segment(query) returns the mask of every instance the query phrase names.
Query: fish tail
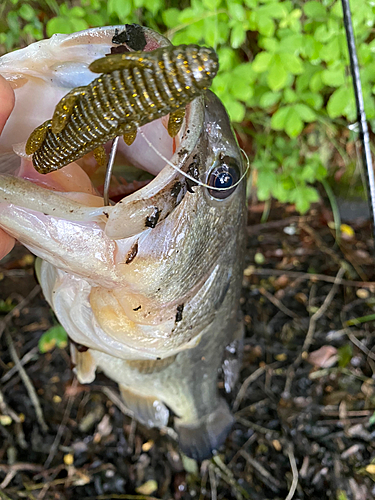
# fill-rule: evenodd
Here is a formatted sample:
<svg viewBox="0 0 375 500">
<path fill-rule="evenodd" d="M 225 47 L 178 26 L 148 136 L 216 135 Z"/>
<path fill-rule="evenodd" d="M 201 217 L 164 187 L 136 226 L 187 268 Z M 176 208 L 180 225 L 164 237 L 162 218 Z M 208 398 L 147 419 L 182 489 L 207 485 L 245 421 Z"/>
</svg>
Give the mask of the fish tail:
<svg viewBox="0 0 375 500">
<path fill-rule="evenodd" d="M 177 418 L 175 427 L 178 433 L 180 448 L 183 453 L 199 462 L 209 458 L 215 453 L 225 441 L 231 429 L 234 422 L 234 418 L 226 402 L 220 398 L 219 404 L 215 411 L 199 419 L 196 423 L 190 424 L 179 424 Z"/>
</svg>

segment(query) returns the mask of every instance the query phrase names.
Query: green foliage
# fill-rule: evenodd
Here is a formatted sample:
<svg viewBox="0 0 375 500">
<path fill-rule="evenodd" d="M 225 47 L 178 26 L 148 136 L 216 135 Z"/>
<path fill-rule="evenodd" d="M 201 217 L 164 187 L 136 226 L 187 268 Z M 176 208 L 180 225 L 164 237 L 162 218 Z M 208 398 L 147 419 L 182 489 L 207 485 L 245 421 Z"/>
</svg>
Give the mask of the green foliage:
<svg viewBox="0 0 375 500">
<path fill-rule="evenodd" d="M 12 299 L 7 298 L 6 300 L 0 299 L 0 314 L 5 314 L 9 312 L 14 308 L 16 304 L 15 303 L 14 304 Z"/>
<path fill-rule="evenodd" d="M 338 349 L 338 361 L 339 367 L 344 368 L 349 364 L 351 360 L 353 355 L 353 351 L 352 344 L 350 343 L 345 345 L 344 345 Z"/>
<path fill-rule="evenodd" d="M 326 170 L 308 143 L 305 130 L 323 130 L 328 122 L 344 125 L 356 119 L 354 96 L 348 69 L 348 58 L 340 0 L 315 0 L 300 2 L 296 0 L 185 0 L 183 4 L 176 0 L 85 0 L 66 2 L 59 0 L 43 0 L 24 3 L 19 0 L 7 0 L 0 10 L 6 22 L 0 34 L 0 42 L 6 50 L 49 36 L 57 32 L 67 33 L 95 26 L 134 22 L 145 25 L 167 34 L 174 44 L 187 43 L 203 44 L 215 47 L 219 55 L 220 70 L 211 87 L 223 101 L 232 120 L 251 131 L 255 156 L 252 165 L 257 171 L 259 199 L 265 200 L 272 196 L 283 202 L 295 203 L 298 210 L 304 212 L 319 197 L 313 183 L 325 178 Z M 361 67 L 366 112 L 375 132 L 375 41 L 372 33 L 375 20 L 375 8 L 372 0 L 352 0 L 351 5 Z"/>
<path fill-rule="evenodd" d="M 48 352 L 56 347 L 63 349 L 67 346 L 68 340 L 67 334 L 64 328 L 60 325 L 56 325 L 48 330 L 40 337 L 38 345 L 39 347 L 39 351 L 42 353 Z"/>
</svg>

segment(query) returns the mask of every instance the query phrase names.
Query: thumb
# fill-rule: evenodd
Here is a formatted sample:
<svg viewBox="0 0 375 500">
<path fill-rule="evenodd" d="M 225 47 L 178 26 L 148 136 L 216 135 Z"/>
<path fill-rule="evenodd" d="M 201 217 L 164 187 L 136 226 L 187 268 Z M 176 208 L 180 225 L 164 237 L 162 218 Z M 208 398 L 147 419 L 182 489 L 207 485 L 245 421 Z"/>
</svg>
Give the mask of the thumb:
<svg viewBox="0 0 375 500">
<path fill-rule="evenodd" d="M 0 135 L 10 114 L 13 109 L 15 101 L 14 91 L 8 82 L 0 75 Z"/>
</svg>

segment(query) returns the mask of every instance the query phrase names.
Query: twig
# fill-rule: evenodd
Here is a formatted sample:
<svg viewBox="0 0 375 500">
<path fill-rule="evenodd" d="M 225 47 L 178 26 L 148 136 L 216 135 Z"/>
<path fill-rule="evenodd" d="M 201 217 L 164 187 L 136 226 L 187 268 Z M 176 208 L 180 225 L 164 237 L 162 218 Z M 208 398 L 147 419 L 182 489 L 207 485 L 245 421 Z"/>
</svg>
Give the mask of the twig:
<svg viewBox="0 0 375 500">
<path fill-rule="evenodd" d="M 222 461 L 219 455 L 215 455 L 212 459 L 209 468 L 213 468 L 217 476 L 224 480 L 227 484 L 231 486 L 235 495 L 238 500 L 243 500 L 243 498 L 249 499 L 249 495 L 247 491 L 239 485 L 234 476 L 234 475 L 227 465 Z"/>
<path fill-rule="evenodd" d="M 199 500 L 203 500 L 205 496 L 205 492 L 208 475 L 208 467 L 204 467 L 203 475 L 201 472 L 201 478 L 200 493 Z M 203 465 L 206 465 L 203 462 L 202 467 L 203 469 Z"/>
<path fill-rule="evenodd" d="M 0 499 L 3 500 L 13 500 L 3 492 L 0 489 Z"/>
<path fill-rule="evenodd" d="M 298 315 L 293 311 L 292 311 L 288 308 L 278 299 L 277 298 L 262 287 L 259 287 L 259 292 L 265 297 L 281 311 L 288 316 L 292 317 L 294 319 L 298 320 L 300 319 Z"/>
<path fill-rule="evenodd" d="M 11 335 L 7 331 L 5 334 L 6 341 L 8 345 L 9 351 L 15 365 L 25 386 L 35 410 L 38 423 L 44 432 L 48 431 L 48 427 L 45 421 L 40 403 L 37 394 L 33 385 L 30 379 L 25 370 L 21 364 L 15 349 Z"/>
<path fill-rule="evenodd" d="M 236 414 L 235 416 L 237 421 L 243 425 L 252 429 L 256 432 L 258 432 L 264 435 L 270 434 L 271 435 L 273 439 L 280 439 L 280 433 L 277 431 L 267 428 L 261 426 L 241 417 Z"/>
<path fill-rule="evenodd" d="M 104 394 L 119 408 L 122 413 L 129 417 L 134 418 L 134 413 L 126 407 L 124 403 L 122 402 L 120 398 L 113 390 L 108 387 L 102 387 L 101 389 Z"/>
<path fill-rule="evenodd" d="M 292 500 L 298 485 L 298 471 L 296 462 L 293 450 L 294 449 L 290 446 L 287 452 L 288 454 L 292 472 L 292 481 L 290 489 L 288 494 L 285 500 Z"/>
<path fill-rule="evenodd" d="M 326 297 L 323 303 L 317 311 L 311 316 L 307 333 L 301 350 L 299 354 L 293 363 L 288 369 L 287 374 L 286 381 L 283 393 L 283 397 L 286 398 L 289 396 L 292 382 L 293 374 L 296 367 L 298 367 L 302 360 L 305 352 L 308 350 L 313 340 L 314 335 L 315 331 L 316 325 L 320 318 L 325 314 L 335 295 L 337 291 L 341 278 L 345 271 L 345 270 L 342 266 L 338 272 L 334 283 L 330 291 Z"/>
<path fill-rule="evenodd" d="M 293 271 L 276 269 L 250 269 L 249 274 L 245 274 L 245 276 L 281 276 L 285 275 L 291 278 L 295 279 L 317 281 L 321 281 L 331 283 L 335 283 L 336 278 L 332 276 L 328 276 L 323 274 L 309 273 L 305 273 L 297 271 Z M 352 287 L 365 288 L 375 288 L 375 281 L 371 282 L 367 281 L 357 281 L 341 279 L 337 284 L 339 285 Z"/>
<path fill-rule="evenodd" d="M 264 230 L 276 229 L 280 229 L 281 227 L 285 227 L 292 224 L 302 222 L 300 221 L 308 222 L 313 220 L 313 216 L 292 216 L 282 220 L 278 220 L 265 222 L 260 224 L 256 224 L 251 226 L 249 225 L 247 228 L 247 234 L 252 235 Z M 250 209 L 251 212 L 251 206 Z"/>
<path fill-rule="evenodd" d="M 217 500 L 217 487 L 215 473 L 213 467 L 209 466 L 208 470 L 209 474 L 210 483 L 211 493 L 211 500 Z"/>
<path fill-rule="evenodd" d="M 350 330 L 346 329 L 346 331 L 347 335 L 351 342 L 355 345 L 361 350 L 363 351 L 366 356 L 375 361 L 375 354 L 371 351 L 359 340 L 357 338 Z"/>
<path fill-rule="evenodd" d="M 63 418 L 60 424 L 49 454 L 45 463 L 44 466 L 45 469 L 48 469 L 55 455 L 67 423 L 68 419 L 70 415 L 75 395 L 76 391 L 75 390 L 77 386 L 77 379 L 74 377 L 71 387 L 73 393 L 69 396 Z"/>
<path fill-rule="evenodd" d="M 33 358 L 38 352 L 38 347 L 35 347 L 25 354 L 20 360 L 21 367 L 22 366 L 23 366 L 33 359 Z M 5 373 L 5 374 L 0 380 L 0 382 L 4 384 L 6 382 L 17 372 L 17 367 L 13 366 L 9 371 Z"/>
<path fill-rule="evenodd" d="M 7 405 L 4 399 L 4 395 L 0 389 L 0 410 L 2 414 L 8 414 L 15 422 L 15 431 L 17 439 L 19 446 L 23 449 L 27 449 L 27 445 L 24 434 L 20 417 Z"/>
<path fill-rule="evenodd" d="M 241 450 L 240 453 L 251 466 L 258 474 L 265 485 L 266 484 L 274 493 L 278 493 L 282 487 L 281 483 L 272 475 L 257 461 L 250 456 L 245 450 Z"/>
<path fill-rule="evenodd" d="M 249 376 L 245 379 L 240 388 L 238 392 L 235 400 L 233 404 L 232 411 L 236 412 L 244 397 L 249 386 L 255 381 L 265 372 L 266 368 L 262 366 L 257 369 Z"/>
<path fill-rule="evenodd" d="M 11 481 L 19 471 L 40 471 L 44 468 L 41 465 L 28 463 L 14 463 L 16 464 L 8 465 L 4 464 L 0 464 L 0 470 L 6 472 L 6 476 L 0 485 L 2 489 L 6 488 Z"/>
<path fill-rule="evenodd" d="M 341 267 L 338 272 L 334 283 L 330 291 L 326 297 L 322 305 L 311 317 L 307 334 L 303 345 L 301 354 L 299 356 L 300 359 L 295 360 L 294 365 L 299 364 L 302 358 L 302 353 L 307 350 L 310 346 L 312 342 L 315 331 L 316 325 L 320 318 L 325 314 L 335 295 L 337 291 L 338 287 L 338 283 L 345 272 L 345 268 Z"/>
<path fill-rule="evenodd" d="M 19 423 L 22 421 L 21 420 L 17 414 L 7 405 L 5 401 L 4 396 L 1 390 L 0 391 L 0 412 L 3 414 L 8 414 L 15 422 Z M 0 466 L 1 468 L 1 464 Z"/>
<path fill-rule="evenodd" d="M 36 285 L 26 298 L 24 299 L 7 314 L 0 322 L 0 338 L 5 329 L 7 325 L 13 318 L 15 316 L 38 294 L 41 289 L 40 285 Z"/>
</svg>

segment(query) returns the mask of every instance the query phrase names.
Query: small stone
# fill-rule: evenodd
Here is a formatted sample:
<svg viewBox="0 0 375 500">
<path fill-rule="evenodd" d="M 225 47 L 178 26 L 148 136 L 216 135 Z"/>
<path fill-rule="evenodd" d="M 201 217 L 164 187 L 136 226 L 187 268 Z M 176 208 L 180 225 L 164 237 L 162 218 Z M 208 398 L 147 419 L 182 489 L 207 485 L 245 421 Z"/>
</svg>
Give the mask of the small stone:
<svg viewBox="0 0 375 500">
<path fill-rule="evenodd" d="M 11 424 L 12 422 L 12 418 L 8 415 L 0 415 L 0 424 L 4 426 L 7 426 Z"/>
<path fill-rule="evenodd" d="M 357 297 L 361 299 L 367 299 L 369 296 L 369 291 L 367 289 L 361 288 L 356 291 L 356 293 Z"/>
<path fill-rule="evenodd" d="M 68 466 L 72 465 L 74 461 L 74 457 L 72 453 L 67 453 L 69 454 L 65 454 L 63 460 L 64 458 L 64 464 Z"/>
</svg>

